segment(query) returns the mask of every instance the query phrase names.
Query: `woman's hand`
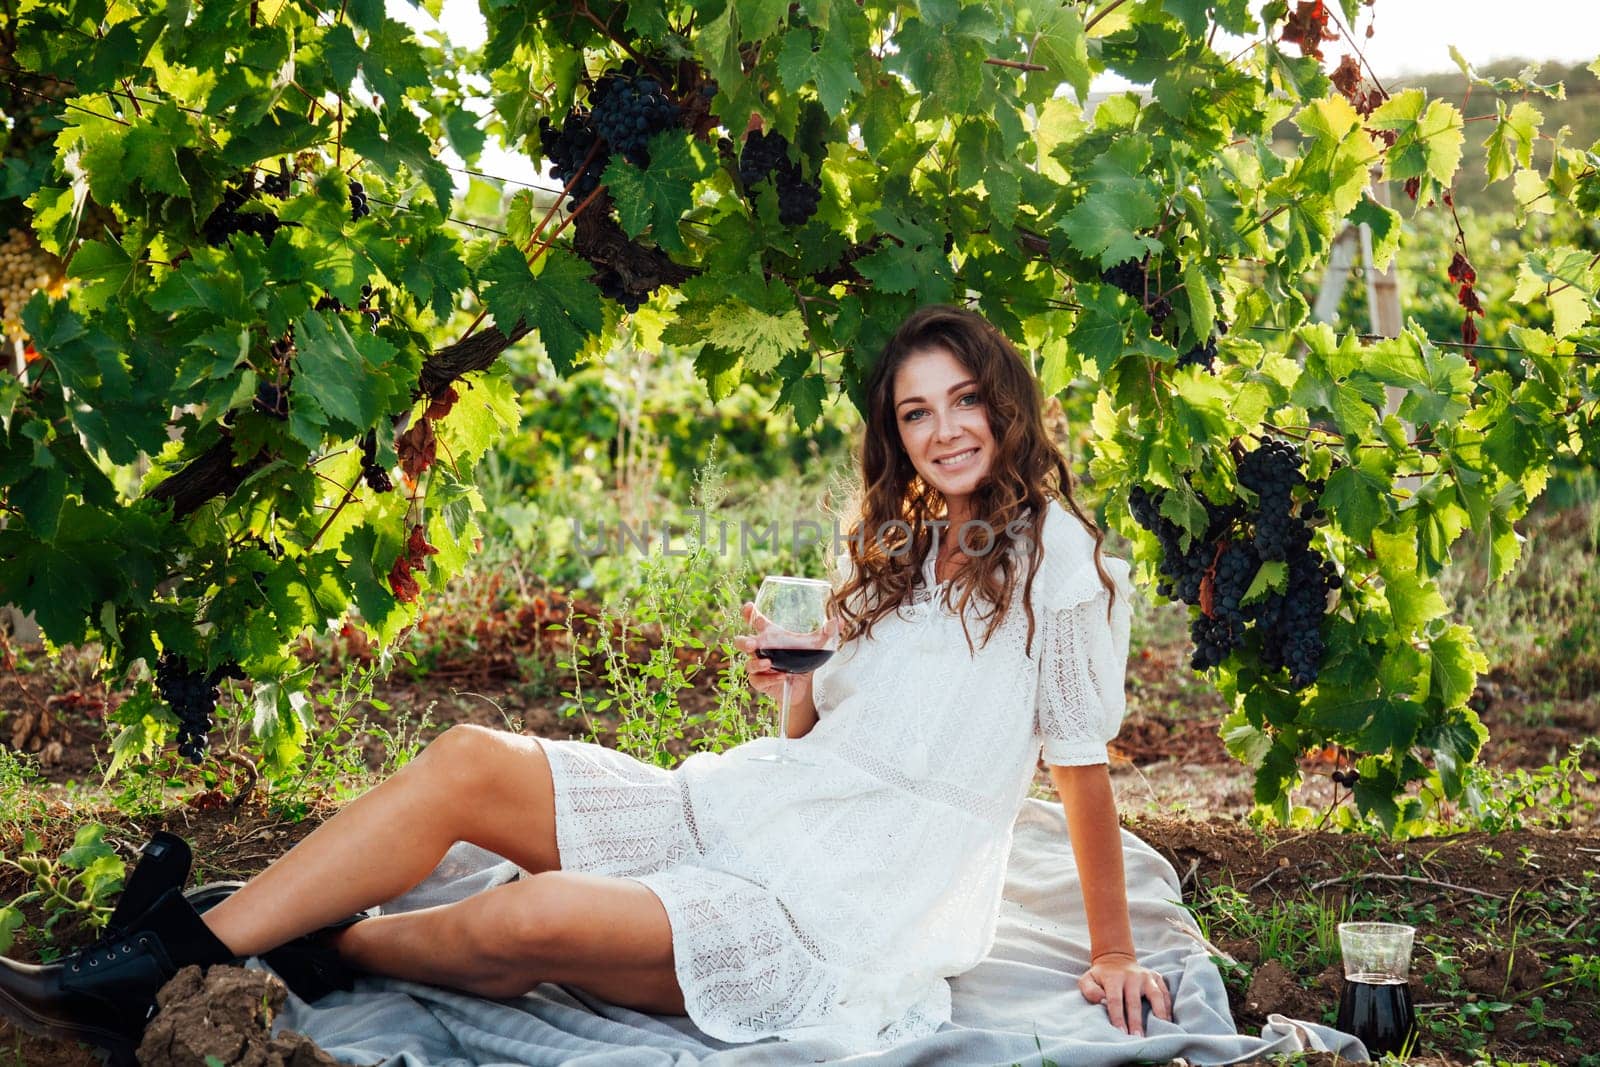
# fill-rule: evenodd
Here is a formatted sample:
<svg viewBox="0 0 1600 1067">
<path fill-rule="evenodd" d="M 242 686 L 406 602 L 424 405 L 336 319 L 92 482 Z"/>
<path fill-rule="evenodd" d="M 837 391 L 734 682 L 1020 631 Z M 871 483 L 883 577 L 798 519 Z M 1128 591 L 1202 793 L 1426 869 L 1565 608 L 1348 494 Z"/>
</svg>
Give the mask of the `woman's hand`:
<svg viewBox="0 0 1600 1067">
<path fill-rule="evenodd" d="M 1172 1003 L 1170 991 L 1160 974 L 1139 964 L 1133 956 L 1119 952 L 1109 952 L 1100 955 L 1078 982 L 1079 987 L 1086 1000 L 1093 1004 L 1104 1004 L 1113 1026 L 1135 1036 L 1143 1036 L 1143 1014 L 1141 1001 L 1148 1000 L 1155 1017 L 1172 1021 Z"/>
<path fill-rule="evenodd" d="M 736 636 L 733 642 L 735 647 L 749 655 L 746 667 L 753 690 L 775 700 L 781 699 L 781 691 L 785 674 L 773 669 L 770 660 L 757 654 L 761 636 L 772 623 L 757 612 L 752 602 L 745 602 L 741 609 L 744 620 L 755 628 L 757 634 Z M 798 702 L 810 705 L 811 675 L 790 675 L 790 693 L 791 707 Z"/>
</svg>

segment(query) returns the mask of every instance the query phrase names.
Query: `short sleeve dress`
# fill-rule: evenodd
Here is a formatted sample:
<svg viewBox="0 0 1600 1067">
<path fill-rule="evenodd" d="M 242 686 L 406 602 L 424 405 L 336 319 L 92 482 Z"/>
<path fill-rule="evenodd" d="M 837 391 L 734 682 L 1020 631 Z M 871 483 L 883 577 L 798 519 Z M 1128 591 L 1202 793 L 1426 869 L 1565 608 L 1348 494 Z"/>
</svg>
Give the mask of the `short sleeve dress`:
<svg viewBox="0 0 1600 1067">
<path fill-rule="evenodd" d="M 968 616 L 976 652 L 969 651 L 959 617 L 943 603 L 930 551 L 918 595 L 876 624 L 871 637 L 850 641 L 815 674 L 813 694 L 820 720 L 789 749 L 810 766 L 773 765 L 749 760 L 779 743 L 766 736 L 718 753 L 695 753 L 670 772 L 587 741 L 545 741 L 555 785 L 558 844 L 562 867 L 634 879 L 656 893 L 670 918 L 677 974 L 690 1019 L 706 1034 L 729 1042 L 824 1037 L 848 1051 L 867 1051 L 931 1033 L 951 1017 L 948 978 L 976 966 L 993 946 L 1013 822 L 1040 760 L 1065 766 L 1101 763 L 1123 717 L 1132 589 L 1124 560 L 1102 559 L 1118 591 L 1113 603 L 1093 566 L 1093 537 L 1063 506 L 1052 501 L 1042 529 L 1043 554 L 1033 593 L 1036 626 L 1031 656 L 1019 585 L 1011 609 L 986 645 L 976 615 Z"/>
</svg>

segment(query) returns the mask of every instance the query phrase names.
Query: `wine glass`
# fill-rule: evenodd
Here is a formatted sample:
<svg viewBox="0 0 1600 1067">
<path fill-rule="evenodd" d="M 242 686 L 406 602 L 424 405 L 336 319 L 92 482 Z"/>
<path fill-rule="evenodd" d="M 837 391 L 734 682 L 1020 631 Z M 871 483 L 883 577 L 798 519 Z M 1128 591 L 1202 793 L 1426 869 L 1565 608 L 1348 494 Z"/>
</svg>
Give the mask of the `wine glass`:
<svg viewBox="0 0 1600 1067">
<path fill-rule="evenodd" d="M 830 584 L 822 580 L 777 575 L 764 577 L 754 603 L 756 614 L 765 618 L 768 625 L 757 633 L 757 654 L 771 662 L 773 669 L 784 674 L 781 703 L 776 732 L 779 740 L 775 754 L 751 757 L 756 760 L 781 764 L 811 764 L 788 754 L 787 726 L 790 702 L 790 675 L 810 673 L 827 661 L 838 647 L 837 627 L 829 625 L 827 602 L 831 592 Z"/>
</svg>

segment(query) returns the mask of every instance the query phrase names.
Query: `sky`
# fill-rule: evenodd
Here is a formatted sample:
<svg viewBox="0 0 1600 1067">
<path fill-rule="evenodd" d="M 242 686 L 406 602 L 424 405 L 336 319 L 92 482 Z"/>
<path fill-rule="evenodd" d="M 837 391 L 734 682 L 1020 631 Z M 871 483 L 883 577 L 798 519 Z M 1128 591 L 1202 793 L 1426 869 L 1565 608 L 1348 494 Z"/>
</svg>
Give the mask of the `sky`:
<svg viewBox="0 0 1600 1067">
<path fill-rule="evenodd" d="M 1469 62 L 1479 67 L 1503 58 L 1588 63 L 1600 55 L 1600 0 L 1396 0 L 1378 0 L 1374 8 L 1364 9 L 1354 30 L 1359 48 L 1380 78 L 1454 70 L 1448 47 L 1454 45 Z M 422 29 L 442 25 L 450 39 L 460 45 L 475 46 L 483 42 L 485 31 L 477 0 L 445 0 L 439 24 L 403 0 L 388 0 L 391 15 Z M 484 153 L 482 170 L 522 181 L 538 180 L 534 169 L 525 157 L 491 148 Z M 1342 40 L 1324 45 L 1330 71 L 1347 48 Z M 1126 84 L 1112 78 L 1094 87 L 1114 90 Z M 1364 37 L 1369 23 L 1374 27 L 1374 37 Z"/>
</svg>

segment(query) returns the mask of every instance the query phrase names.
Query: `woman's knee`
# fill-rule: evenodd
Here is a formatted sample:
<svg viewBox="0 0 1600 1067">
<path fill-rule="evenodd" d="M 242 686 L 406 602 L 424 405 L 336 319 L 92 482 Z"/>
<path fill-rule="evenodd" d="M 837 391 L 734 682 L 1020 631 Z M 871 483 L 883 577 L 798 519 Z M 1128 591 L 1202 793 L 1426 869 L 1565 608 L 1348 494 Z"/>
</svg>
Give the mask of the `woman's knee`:
<svg viewBox="0 0 1600 1067">
<path fill-rule="evenodd" d="M 495 743 L 495 730 L 475 724 L 462 723 L 453 725 L 426 744 L 412 761 L 415 765 L 432 769 L 448 768 L 457 771 L 481 766 L 485 755 Z"/>
</svg>

